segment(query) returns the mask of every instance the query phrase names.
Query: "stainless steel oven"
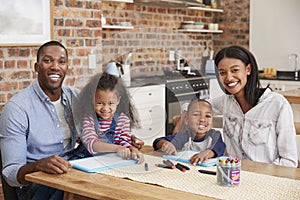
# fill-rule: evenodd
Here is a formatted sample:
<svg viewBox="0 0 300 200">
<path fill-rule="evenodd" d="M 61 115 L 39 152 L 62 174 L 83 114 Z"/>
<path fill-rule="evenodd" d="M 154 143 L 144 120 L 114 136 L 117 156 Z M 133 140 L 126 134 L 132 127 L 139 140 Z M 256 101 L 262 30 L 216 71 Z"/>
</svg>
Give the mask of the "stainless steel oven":
<svg viewBox="0 0 300 200">
<path fill-rule="evenodd" d="M 209 79 L 204 78 L 199 75 L 194 75 L 192 76 L 184 76 L 177 78 L 168 77 L 166 81 L 166 118 L 166 135 L 171 134 L 174 127 L 172 121 L 174 116 L 181 114 L 181 107 L 184 103 L 189 102 L 193 99 L 198 98 L 202 98 L 204 99 L 209 98 Z"/>
</svg>

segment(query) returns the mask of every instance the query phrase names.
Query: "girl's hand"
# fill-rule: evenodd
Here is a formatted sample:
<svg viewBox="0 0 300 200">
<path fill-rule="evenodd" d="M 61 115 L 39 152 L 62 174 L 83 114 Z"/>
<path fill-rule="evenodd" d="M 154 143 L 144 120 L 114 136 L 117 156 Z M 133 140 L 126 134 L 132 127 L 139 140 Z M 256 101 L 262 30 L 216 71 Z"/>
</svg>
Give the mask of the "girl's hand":
<svg viewBox="0 0 300 200">
<path fill-rule="evenodd" d="M 131 155 L 134 160 L 137 160 L 137 164 L 140 164 L 144 162 L 144 155 L 136 148 L 132 146 L 130 149 L 131 151 Z"/>
<path fill-rule="evenodd" d="M 193 155 L 189 160 L 191 164 L 196 165 L 197 163 L 201 163 L 209 159 L 210 158 L 214 157 L 215 153 L 211 150 L 207 149 L 207 150 L 202 151 L 199 153 Z"/>
<path fill-rule="evenodd" d="M 143 141 L 135 136 L 136 135 L 132 135 L 131 137 L 132 143 L 132 145 L 138 149 L 139 150 L 143 147 L 144 143 L 144 141 Z"/>
<path fill-rule="evenodd" d="M 170 155 L 176 155 L 177 153 L 177 151 L 175 147 L 171 142 L 165 141 L 164 142 L 162 145 L 161 149 L 165 154 Z"/>
<path fill-rule="evenodd" d="M 118 155 L 124 159 L 130 159 L 131 157 L 131 153 L 130 149 L 122 146 L 118 146 L 117 153 Z"/>
</svg>

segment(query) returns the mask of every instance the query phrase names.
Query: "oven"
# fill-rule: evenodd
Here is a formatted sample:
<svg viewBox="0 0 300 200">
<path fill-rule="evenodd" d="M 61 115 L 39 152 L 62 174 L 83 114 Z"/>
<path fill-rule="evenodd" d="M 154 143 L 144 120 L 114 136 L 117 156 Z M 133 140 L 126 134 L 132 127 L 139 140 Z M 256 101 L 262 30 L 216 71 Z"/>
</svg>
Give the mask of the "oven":
<svg viewBox="0 0 300 200">
<path fill-rule="evenodd" d="M 209 98 L 209 79 L 204 78 L 199 75 L 195 76 L 189 76 L 178 78 L 173 79 L 169 77 L 166 81 L 166 106 L 165 104 L 166 110 L 166 135 L 172 134 L 172 130 L 175 128 L 172 122 L 174 116 L 181 114 L 181 106 L 185 103 L 189 103 L 193 99 L 198 98 L 205 99 Z"/>
</svg>

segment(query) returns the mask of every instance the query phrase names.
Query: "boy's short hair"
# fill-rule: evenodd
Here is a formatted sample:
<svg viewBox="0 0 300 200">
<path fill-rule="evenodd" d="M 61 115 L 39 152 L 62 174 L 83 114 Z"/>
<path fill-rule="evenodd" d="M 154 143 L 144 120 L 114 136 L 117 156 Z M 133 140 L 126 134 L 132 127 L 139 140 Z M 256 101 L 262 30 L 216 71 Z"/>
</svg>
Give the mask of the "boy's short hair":
<svg viewBox="0 0 300 200">
<path fill-rule="evenodd" d="M 187 111 L 188 113 L 190 109 L 190 108 L 193 103 L 199 102 L 203 102 L 207 103 L 212 109 L 212 106 L 210 102 L 205 99 L 195 99 L 191 101 L 188 106 Z"/>
</svg>

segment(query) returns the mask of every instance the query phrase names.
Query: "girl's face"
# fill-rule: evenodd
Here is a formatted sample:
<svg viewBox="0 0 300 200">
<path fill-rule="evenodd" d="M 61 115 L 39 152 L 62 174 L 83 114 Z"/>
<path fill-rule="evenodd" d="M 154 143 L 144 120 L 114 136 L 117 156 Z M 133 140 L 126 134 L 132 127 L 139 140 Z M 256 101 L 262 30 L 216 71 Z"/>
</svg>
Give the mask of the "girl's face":
<svg viewBox="0 0 300 200">
<path fill-rule="evenodd" d="M 116 91 L 104 90 L 97 89 L 95 94 L 95 98 L 94 105 L 95 111 L 100 118 L 107 120 L 112 120 L 115 112 L 120 101 L 120 97 L 118 96 Z"/>
<path fill-rule="evenodd" d="M 246 66 L 245 65 L 241 60 L 233 58 L 224 58 L 219 62 L 218 66 L 218 70 L 220 77 L 220 81 L 225 89 L 230 93 L 234 95 L 238 95 L 240 94 L 244 95 L 245 86 L 247 82 L 247 75 L 250 75 L 251 69 L 250 64 Z"/>
<path fill-rule="evenodd" d="M 195 139 L 203 138 L 206 134 L 211 128 L 212 124 L 212 109 L 210 105 L 206 102 L 202 101 L 198 102 L 193 102 L 190 106 L 188 113 L 187 120 L 188 120 L 188 124 L 193 133 L 197 134 L 196 135 Z"/>
</svg>

